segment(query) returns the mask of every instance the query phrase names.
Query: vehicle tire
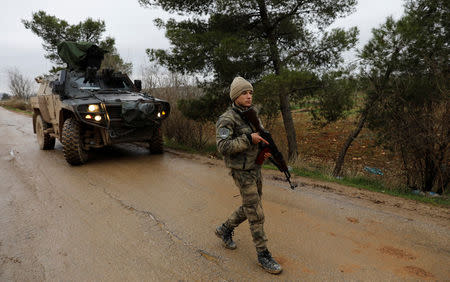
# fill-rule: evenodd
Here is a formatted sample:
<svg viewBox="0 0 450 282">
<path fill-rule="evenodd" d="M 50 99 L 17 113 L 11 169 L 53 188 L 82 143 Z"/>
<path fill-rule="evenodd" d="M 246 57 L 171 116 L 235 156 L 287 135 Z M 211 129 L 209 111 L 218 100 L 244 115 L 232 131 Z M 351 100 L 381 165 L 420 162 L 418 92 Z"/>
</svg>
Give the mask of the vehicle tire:
<svg viewBox="0 0 450 282">
<path fill-rule="evenodd" d="M 54 149 L 55 145 L 55 138 L 50 135 L 49 133 L 45 133 L 46 129 L 50 128 L 50 125 L 44 121 L 43 120 L 41 116 L 42 115 L 38 115 L 37 114 L 35 123 L 36 122 L 35 126 L 36 130 L 36 134 L 38 143 L 41 150 L 50 150 Z"/>
<path fill-rule="evenodd" d="M 149 149 L 151 154 L 162 154 L 163 152 L 163 140 L 161 128 L 156 129 L 156 133 L 153 137 L 149 142 Z"/>
<path fill-rule="evenodd" d="M 79 122 L 72 118 L 69 118 L 64 121 L 62 133 L 62 138 L 63 150 L 64 156 L 67 162 L 72 165 L 80 165 L 84 163 L 88 160 L 88 155 L 87 151 L 83 149 L 82 143 L 81 128 Z"/>
</svg>

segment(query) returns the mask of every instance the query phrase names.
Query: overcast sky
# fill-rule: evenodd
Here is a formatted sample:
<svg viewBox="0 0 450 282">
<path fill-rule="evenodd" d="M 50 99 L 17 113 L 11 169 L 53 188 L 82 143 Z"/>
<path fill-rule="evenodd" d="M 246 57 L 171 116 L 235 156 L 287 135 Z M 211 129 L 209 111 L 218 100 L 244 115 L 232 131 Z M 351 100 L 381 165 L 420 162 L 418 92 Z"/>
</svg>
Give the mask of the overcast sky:
<svg viewBox="0 0 450 282">
<path fill-rule="evenodd" d="M 170 14 L 154 9 L 144 8 L 139 5 L 137 0 L 120 1 L 102 0 L 41 0 L 37 1 L 27 0 L 0 0 L 2 8 L 0 19 L 0 93 L 9 93 L 6 70 L 16 68 L 29 79 L 48 72 L 52 68 L 52 63 L 44 58 L 44 53 L 41 39 L 25 28 L 20 19 L 31 19 L 32 13 L 42 9 L 49 14 L 65 20 L 72 24 L 76 24 L 89 17 L 104 20 L 106 24 L 106 31 L 105 36 L 113 36 L 116 40 L 116 46 L 121 56 L 127 61 L 132 61 L 134 68 L 133 77 L 139 80 L 140 68 L 148 62 L 145 52 L 145 48 L 169 48 L 169 43 L 164 35 L 164 31 L 156 28 L 153 23 L 153 19 L 160 17 L 164 19 L 170 18 Z M 396 20 L 403 14 L 403 0 L 359 0 L 356 12 L 348 17 L 337 21 L 333 26 L 347 27 L 356 26 L 360 29 L 359 47 L 364 45 L 371 38 L 371 29 L 377 27 L 384 22 L 387 16 L 393 16 Z"/>
</svg>

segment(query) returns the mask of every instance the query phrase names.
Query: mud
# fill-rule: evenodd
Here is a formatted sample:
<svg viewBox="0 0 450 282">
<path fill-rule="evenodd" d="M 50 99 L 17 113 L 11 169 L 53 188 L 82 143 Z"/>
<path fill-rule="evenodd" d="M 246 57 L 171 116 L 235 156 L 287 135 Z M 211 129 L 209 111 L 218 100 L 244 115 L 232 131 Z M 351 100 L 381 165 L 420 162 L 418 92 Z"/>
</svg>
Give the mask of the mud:
<svg viewBox="0 0 450 282">
<path fill-rule="evenodd" d="M 408 266 L 404 267 L 405 271 L 415 276 L 422 278 L 434 278 L 433 274 L 430 273 L 418 267 L 414 266 Z"/>
<path fill-rule="evenodd" d="M 416 258 L 416 257 L 408 253 L 403 250 L 398 249 L 394 247 L 389 246 L 385 246 L 381 248 L 380 247 L 379 251 L 384 254 L 393 256 L 399 259 L 411 260 L 415 260 Z"/>
<path fill-rule="evenodd" d="M 32 131 L 31 118 L 0 109 L 0 281 L 15 281 L 73 280 L 77 281 L 208 280 L 301 280 L 305 281 L 330 280 L 446 280 L 450 275 L 450 218 L 448 210 L 338 185 L 332 185 L 302 178 L 294 179 L 302 186 L 292 192 L 276 171 L 265 171 L 263 203 L 270 251 L 282 264 L 285 270 L 279 277 L 263 272 L 256 262 L 256 257 L 247 222 L 235 229 L 236 250 L 223 249 L 213 230 L 240 204 L 239 194 L 221 161 L 168 150 L 163 156 L 149 155 L 147 149 L 135 144 L 122 145 L 94 151 L 90 162 L 81 167 L 70 167 L 64 159 L 59 141 L 54 151 L 40 151 Z"/>
</svg>

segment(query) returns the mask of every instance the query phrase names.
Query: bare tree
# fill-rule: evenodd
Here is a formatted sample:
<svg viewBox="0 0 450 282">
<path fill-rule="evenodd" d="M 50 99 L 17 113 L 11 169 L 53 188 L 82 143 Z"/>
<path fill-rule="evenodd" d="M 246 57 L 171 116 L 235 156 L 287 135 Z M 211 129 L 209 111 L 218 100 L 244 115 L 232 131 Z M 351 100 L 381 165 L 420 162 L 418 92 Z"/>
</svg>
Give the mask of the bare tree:
<svg viewBox="0 0 450 282">
<path fill-rule="evenodd" d="M 7 70 L 8 80 L 8 85 L 11 93 L 14 97 L 19 99 L 28 100 L 31 95 L 32 97 L 32 81 L 26 78 L 18 69 L 14 68 L 15 69 L 11 69 Z"/>
</svg>

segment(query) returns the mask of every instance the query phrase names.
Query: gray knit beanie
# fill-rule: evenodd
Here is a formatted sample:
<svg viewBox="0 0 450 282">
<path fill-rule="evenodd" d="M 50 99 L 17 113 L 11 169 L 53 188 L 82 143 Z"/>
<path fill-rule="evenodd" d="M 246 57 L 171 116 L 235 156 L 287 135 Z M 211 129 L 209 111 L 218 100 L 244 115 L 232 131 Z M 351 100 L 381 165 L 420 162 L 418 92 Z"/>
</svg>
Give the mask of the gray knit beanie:
<svg viewBox="0 0 450 282">
<path fill-rule="evenodd" d="M 233 102 L 240 96 L 243 91 L 253 90 L 253 88 L 251 84 L 248 81 L 241 77 L 235 77 L 232 83 L 231 82 L 230 93 L 230 97 Z"/>
</svg>

